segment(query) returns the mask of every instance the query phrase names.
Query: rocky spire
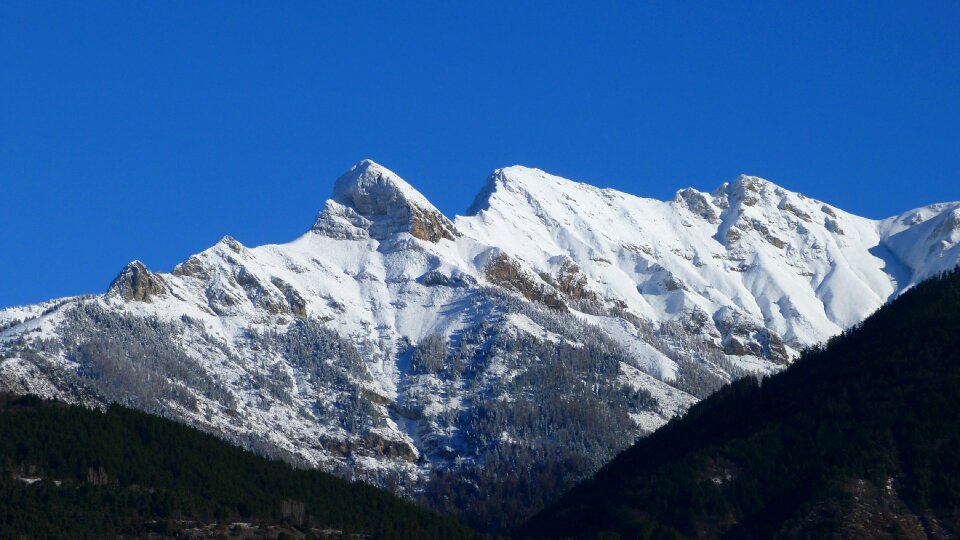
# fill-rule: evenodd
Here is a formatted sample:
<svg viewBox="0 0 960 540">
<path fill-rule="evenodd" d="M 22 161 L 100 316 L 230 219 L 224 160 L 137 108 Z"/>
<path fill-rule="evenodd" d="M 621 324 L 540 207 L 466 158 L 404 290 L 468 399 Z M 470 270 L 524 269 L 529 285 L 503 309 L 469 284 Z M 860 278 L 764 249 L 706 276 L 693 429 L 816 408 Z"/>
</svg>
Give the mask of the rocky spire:
<svg viewBox="0 0 960 540">
<path fill-rule="evenodd" d="M 108 295 L 116 295 L 127 301 L 151 302 L 153 297 L 165 294 L 167 290 L 167 285 L 161 277 L 149 271 L 138 259 L 127 265 L 108 287 Z"/>
</svg>

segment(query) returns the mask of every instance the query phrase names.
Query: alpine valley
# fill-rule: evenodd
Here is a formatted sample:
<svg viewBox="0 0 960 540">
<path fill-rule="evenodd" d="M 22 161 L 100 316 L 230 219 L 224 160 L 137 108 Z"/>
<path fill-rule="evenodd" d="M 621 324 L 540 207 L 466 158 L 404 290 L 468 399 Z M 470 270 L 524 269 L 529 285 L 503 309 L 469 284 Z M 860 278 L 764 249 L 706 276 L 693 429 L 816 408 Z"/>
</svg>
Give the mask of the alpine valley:
<svg viewBox="0 0 960 540">
<path fill-rule="evenodd" d="M 336 181 L 332 195 L 305 234 L 288 243 L 248 248 L 230 236 L 179 264 L 169 273 L 153 272 L 136 260 L 123 269 L 103 295 L 65 298 L 0 311 L 0 391 L 35 395 L 96 407 L 118 403 L 181 421 L 263 454 L 361 479 L 393 490 L 489 530 L 506 528 L 528 517 L 642 437 L 735 378 L 783 370 L 805 349 L 844 331 L 923 279 L 955 267 L 960 260 L 960 203 L 936 204 L 882 220 L 866 219 L 752 176 L 741 176 L 709 193 L 684 188 L 670 201 L 645 199 L 560 178 L 536 169 L 511 167 L 494 171 L 465 216 L 448 219 L 409 184 L 384 167 L 366 159 Z"/>
</svg>

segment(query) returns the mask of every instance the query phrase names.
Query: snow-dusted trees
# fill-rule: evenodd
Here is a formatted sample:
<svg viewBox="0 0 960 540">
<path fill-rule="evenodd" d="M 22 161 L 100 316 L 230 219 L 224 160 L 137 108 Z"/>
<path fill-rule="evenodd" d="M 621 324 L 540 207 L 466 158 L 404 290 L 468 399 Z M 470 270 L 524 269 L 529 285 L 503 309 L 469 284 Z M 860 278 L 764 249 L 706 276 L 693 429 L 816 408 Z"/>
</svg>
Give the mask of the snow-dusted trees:
<svg viewBox="0 0 960 540">
<path fill-rule="evenodd" d="M 447 341 L 442 335 L 434 334 L 423 337 L 414 349 L 411 356 L 411 373 L 416 374 L 435 374 L 444 368 L 447 356 Z"/>
<path fill-rule="evenodd" d="M 188 322 L 167 322 L 108 311 L 95 303 L 82 303 L 65 315 L 60 344 L 68 359 L 78 363 L 77 376 L 95 389 L 97 393 L 108 400 L 155 412 L 161 412 L 173 404 L 192 409 L 196 407 L 195 391 L 229 408 L 235 406 L 233 395 L 218 381 L 209 376 L 199 363 L 184 352 L 175 340 Z"/>
<path fill-rule="evenodd" d="M 411 354 L 411 377 L 401 383 L 398 412 L 422 425 L 431 435 L 424 438 L 425 452 L 437 465 L 423 496 L 427 504 L 469 519 L 483 515 L 482 526 L 505 526 L 540 507 L 549 493 L 558 493 L 601 466 L 608 458 L 634 441 L 637 428 L 629 414 L 659 409 L 659 402 L 645 390 L 625 385 L 620 376 L 621 363 L 633 361 L 621 347 L 573 316 L 542 311 L 497 291 L 484 291 L 485 299 L 501 308 L 499 312 L 457 332 L 448 341 L 432 336 L 421 341 Z M 504 323 L 511 316 L 522 316 L 558 339 L 542 339 Z"/>
<path fill-rule="evenodd" d="M 273 345 L 291 365 L 302 370 L 310 383 L 328 385 L 338 389 L 346 389 L 352 386 L 351 381 L 360 381 L 369 379 L 362 358 L 354 345 L 318 321 L 307 319 L 298 321 L 291 325 L 283 335 L 272 334 Z"/>
</svg>

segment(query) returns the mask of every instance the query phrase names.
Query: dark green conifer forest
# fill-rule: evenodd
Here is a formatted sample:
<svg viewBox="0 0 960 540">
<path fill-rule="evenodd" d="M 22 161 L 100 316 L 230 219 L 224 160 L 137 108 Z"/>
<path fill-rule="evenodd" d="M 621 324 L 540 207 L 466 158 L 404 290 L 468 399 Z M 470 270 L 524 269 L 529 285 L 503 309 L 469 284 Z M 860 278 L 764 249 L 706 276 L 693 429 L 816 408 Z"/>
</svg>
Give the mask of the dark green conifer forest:
<svg viewBox="0 0 960 540">
<path fill-rule="evenodd" d="M 679 538 L 946 538 L 960 534 L 960 269 L 918 285 L 853 329 L 806 353 L 786 371 L 762 380 L 747 377 L 725 387 L 628 450 L 514 532 L 518 538 L 674 539 Z M 28 397 L 2 395 L 0 403 L 0 538 L 212 537 L 442 539 L 477 538 L 475 531 L 375 488 L 254 455 L 207 434 L 162 418 L 114 405 L 104 412 Z"/>
<path fill-rule="evenodd" d="M 761 381 L 749 377 L 729 385 L 618 456 L 589 481 L 585 481 L 522 527 L 516 536 L 536 538 L 950 538 L 960 534 L 960 269 L 916 286 L 854 328 L 803 355 L 791 368 Z"/>
<path fill-rule="evenodd" d="M 239 530 L 231 523 L 251 523 L 244 532 L 267 537 L 298 538 L 468 539 L 480 536 L 451 520 L 420 508 L 373 487 L 360 483 L 352 483 L 315 470 L 297 470 L 282 462 L 265 459 L 231 445 L 215 437 L 165 419 L 118 406 L 101 412 L 34 398 L 3 395 L 0 402 L 0 538 L 80 538 L 216 536 Z"/>
</svg>

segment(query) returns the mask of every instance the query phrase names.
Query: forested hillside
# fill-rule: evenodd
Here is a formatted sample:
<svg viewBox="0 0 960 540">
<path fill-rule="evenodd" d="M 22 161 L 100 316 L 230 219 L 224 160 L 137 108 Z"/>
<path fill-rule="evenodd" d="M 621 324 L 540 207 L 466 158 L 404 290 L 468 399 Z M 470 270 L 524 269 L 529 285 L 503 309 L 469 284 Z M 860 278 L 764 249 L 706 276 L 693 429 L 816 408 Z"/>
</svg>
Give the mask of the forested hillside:
<svg viewBox="0 0 960 540">
<path fill-rule="evenodd" d="M 651 436 L 642 440 L 523 527 L 518 537 L 553 538 L 948 538 L 960 534 L 960 271 L 956 270 L 915 287 L 856 327 L 805 354 L 788 370 L 763 380 L 744 379 L 727 386 Z"/>
<path fill-rule="evenodd" d="M 154 535 L 158 537 L 212 537 L 222 535 L 275 538 L 376 538 L 443 539 L 480 537 L 452 520 L 421 509 L 366 484 L 349 482 L 315 470 L 297 470 L 282 462 L 264 459 L 179 423 L 118 406 L 100 412 L 31 397 L 0 396 L 0 538 L 104 538 Z"/>
</svg>

